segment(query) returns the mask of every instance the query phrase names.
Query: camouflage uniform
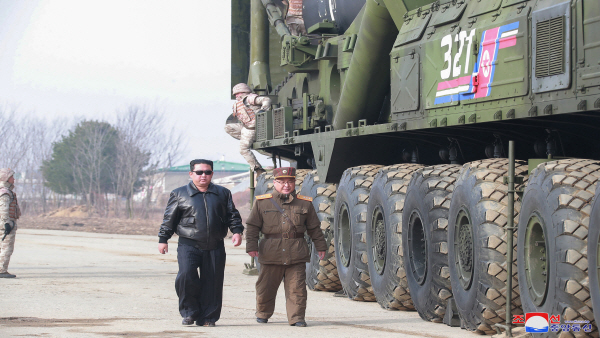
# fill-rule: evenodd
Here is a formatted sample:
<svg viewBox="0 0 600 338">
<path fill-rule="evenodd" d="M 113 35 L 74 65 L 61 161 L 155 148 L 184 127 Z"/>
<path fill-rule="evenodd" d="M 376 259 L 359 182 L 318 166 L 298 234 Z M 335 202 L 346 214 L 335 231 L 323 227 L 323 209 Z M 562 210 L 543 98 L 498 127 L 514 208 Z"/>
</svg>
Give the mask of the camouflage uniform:
<svg viewBox="0 0 600 338">
<path fill-rule="evenodd" d="M 14 171 L 6 168 L 0 170 L 0 226 L 2 230 L 6 222 L 14 228 L 12 230 L 0 244 L 0 274 L 9 275 L 7 271 L 10 259 L 13 252 L 17 227 L 16 220 L 21 216 L 16 194 L 12 191 L 13 185 L 7 181 L 13 176 Z M 4 236 L 0 231 L 0 236 Z"/>
<path fill-rule="evenodd" d="M 251 149 L 252 144 L 255 140 L 255 123 L 256 125 L 255 114 L 261 110 L 269 110 L 271 103 L 270 98 L 249 92 L 249 88 L 245 85 L 248 91 L 241 97 L 237 99 L 233 106 L 233 113 L 228 119 L 224 130 L 233 137 L 240 140 L 239 148 L 240 153 L 254 170 L 258 169 L 262 170 L 262 167 L 252 152 Z"/>
<path fill-rule="evenodd" d="M 289 5 L 288 10 L 285 21 L 292 35 L 298 36 L 307 34 L 302 14 L 303 14 L 303 0 L 289 0 Z"/>
<path fill-rule="evenodd" d="M 246 252 L 258 251 L 258 260 L 261 264 L 258 279 L 256 283 L 257 301 L 256 318 L 267 320 L 273 315 L 277 291 L 282 279 L 284 283 L 288 321 L 290 325 L 304 321 L 307 300 L 306 281 L 306 263 L 310 261 L 310 251 L 304 236 L 305 232 L 310 236 L 317 251 L 326 251 L 327 247 L 320 225 L 320 221 L 312 204 L 312 198 L 298 195 L 294 191 L 288 195 L 281 194 L 275 190 L 272 194 L 257 196 L 251 213 L 246 221 L 247 225 L 246 241 L 247 245 Z M 292 171 L 295 177 L 295 168 L 278 168 L 273 171 L 276 178 L 283 177 L 279 174 L 283 170 Z M 277 210 L 271 200 L 275 201 L 292 220 L 293 224 Z M 264 233 L 264 238 L 258 244 L 259 232 Z"/>
</svg>

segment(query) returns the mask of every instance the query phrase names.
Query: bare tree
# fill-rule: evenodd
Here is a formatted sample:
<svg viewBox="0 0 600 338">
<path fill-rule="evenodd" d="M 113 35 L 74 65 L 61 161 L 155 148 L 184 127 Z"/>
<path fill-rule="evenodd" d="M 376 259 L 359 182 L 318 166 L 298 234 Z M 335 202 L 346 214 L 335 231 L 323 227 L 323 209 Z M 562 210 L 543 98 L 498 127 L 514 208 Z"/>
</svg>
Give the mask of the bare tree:
<svg viewBox="0 0 600 338">
<path fill-rule="evenodd" d="M 150 205 L 154 187 L 156 186 L 158 182 L 173 164 L 179 161 L 185 151 L 183 148 L 183 135 L 174 127 L 173 127 L 167 132 L 161 133 L 163 138 L 163 142 L 158 144 L 152 154 L 149 166 L 147 170 L 147 178 L 145 181 L 147 193 L 144 206 L 145 216 L 146 218 Z M 163 175 L 159 175 L 161 172 Z"/>
<path fill-rule="evenodd" d="M 64 118 L 57 118 L 51 121 L 43 120 L 41 121 L 34 130 L 33 140 L 31 168 L 35 168 L 35 179 L 39 182 L 42 213 L 47 213 L 47 197 L 49 190 L 44 183 L 43 175 L 40 170 L 40 165 L 45 161 L 51 158 L 52 152 L 52 145 L 56 142 L 61 139 L 63 135 L 67 132 L 67 120 Z"/>
<path fill-rule="evenodd" d="M 52 144 L 58 140 L 65 133 L 67 124 L 65 119 L 57 119 L 50 121 L 32 116 L 28 116 L 22 119 L 20 131 L 25 136 L 22 140 L 24 147 L 26 150 L 24 159 L 19 166 L 19 171 L 24 174 L 22 184 L 20 188 L 23 194 L 25 199 L 38 202 L 39 203 L 31 203 L 33 207 L 38 209 L 33 212 L 47 212 L 47 198 L 48 190 L 44 183 L 43 176 L 40 170 L 41 163 L 50 158 L 52 154 Z"/>
<path fill-rule="evenodd" d="M 78 191 L 85 194 L 88 213 L 91 215 L 92 211 L 92 206 L 98 204 L 98 200 L 107 189 L 109 182 L 108 175 L 105 170 L 114 164 L 116 134 L 116 130 L 109 124 L 105 122 L 91 121 L 83 121 L 75 129 L 72 146 L 71 166 L 75 180 L 79 187 Z M 104 208 L 105 214 L 108 214 L 108 209 Z"/>
<path fill-rule="evenodd" d="M 182 142 L 180 137 L 173 128 L 169 133 L 164 130 L 164 114 L 156 110 L 151 110 L 146 107 L 133 105 L 129 107 L 127 112 L 118 115 L 117 126 L 119 133 L 119 142 L 117 148 L 117 165 L 113 174 L 116 190 L 127 199 L 126 210 L 128 218 L 133 218 L 134 214 L 132 199 L 137 185 L 143 185 L 147 195 L 142 213 L 146 210 L 152 194 L 152 189 L 156 182 L 156 173 L 160 169 L 170 165 L 170 161 L 178 159 Z"/>
<path fill-rule="evenodd" d="M 87 121 L 79 119 L 70 122 L 65 119 L 49 120 L 0 107 L 0 167 L 10 167 L 19 173 L 19 192 L 23 206 L 29 205 L 28 212 L 45 213 L 50 210 L 49 202 L 53 208 L 65 207 L 67 203 L 84 202 L 90 215 L 94 209 L 105 216 L 109 215 L 109 201 L 113 200 L 116 217 L 120 210 L 119 196 L 125 197 L 127 217 L 142 216 L 146 217 L 150 208 L 153 191 L 162 173 L 181 158 L 182 138 L 176 129 L 165 126 L 164 112 L 141 106 L 130 106 L 126 112 L 118 115 L 115 127 L 104 121 Z M 135 204 L 133 199 L 137 191 L 145 191 L 146 197 Z"/>
<path fill-rule="evenodd" d="M 14 169 L 18 167 L 27 155 L 26 136 L 21 129 L 23 117 L 18 117 L 15 109 L 10 110 L 4 107 L 0 107 L 0 146 L 1 152 L 0 161 L 0 167 L 9 167 Z"/>
</svg>

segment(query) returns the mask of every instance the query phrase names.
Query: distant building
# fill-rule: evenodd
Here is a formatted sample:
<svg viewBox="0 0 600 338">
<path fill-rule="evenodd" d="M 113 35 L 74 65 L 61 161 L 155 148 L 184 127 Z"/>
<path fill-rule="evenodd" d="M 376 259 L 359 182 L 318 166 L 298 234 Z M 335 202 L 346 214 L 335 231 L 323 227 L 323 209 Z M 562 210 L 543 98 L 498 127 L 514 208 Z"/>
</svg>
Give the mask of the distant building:
<svg viewBox="0 0 600 338">
<path fill-rule="evenodd" d="M 185 165 L 177 166 L 162 170 L 162 172 L 158 174 L 157 181 L 153 189 L 155 193 L 168 193 L 176 188 L 187 184 L 191 180 L 189 176 L 189 165 Z M 229 162 L 218 160 L 220 161 L 213 161 L 213 168 L 214 172 L 213 176 L 213 180 L 237 174 L 248 173 L 250 168 L 248 164 Z"/>
</svg>

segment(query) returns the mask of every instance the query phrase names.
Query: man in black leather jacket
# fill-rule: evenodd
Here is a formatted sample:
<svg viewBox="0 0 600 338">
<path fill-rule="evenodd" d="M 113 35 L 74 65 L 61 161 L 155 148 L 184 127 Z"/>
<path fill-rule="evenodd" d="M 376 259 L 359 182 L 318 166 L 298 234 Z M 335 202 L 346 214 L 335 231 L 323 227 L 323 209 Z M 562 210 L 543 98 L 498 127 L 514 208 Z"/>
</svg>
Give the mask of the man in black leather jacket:
<svg viewBox="0 0 600 338">
<path fill-rule="evenodd" d="M 175 233 L 179 234 L 178 257 L 179 271 L 174 285 L 179 299 L 179 309 L 183 318 L 182 325 L 192 325 L 196 320 L 196 325 L 205 326 L 215 326 L 215 322 L 220 318 L 222 303 L 223 284 L 226 254 L 223 241 L 229 229 L 233 234 L 232 241 L 235 247 L 241 245 L 241 236 L 244 229 L 240 215 L 233 202 L 231 193 L 228 189 L 211 183 L 213 162 L 208 160 L 192 160 L 190 164 L 190 176 L 192 180 L 188 185 L 177 188 L 171 192 L 159 233 L 159 242 L 158 249 L 161 254 L 168 252 L 168 239 Z"/>
</svg>

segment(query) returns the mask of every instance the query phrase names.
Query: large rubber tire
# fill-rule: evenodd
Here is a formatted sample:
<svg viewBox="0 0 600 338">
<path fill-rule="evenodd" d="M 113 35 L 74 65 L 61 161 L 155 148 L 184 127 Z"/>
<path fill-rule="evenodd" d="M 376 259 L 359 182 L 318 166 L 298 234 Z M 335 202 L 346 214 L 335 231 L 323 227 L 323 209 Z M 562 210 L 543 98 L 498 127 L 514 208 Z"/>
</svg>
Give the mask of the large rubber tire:
<svg viewBox="0 0 600 338">
<path fill-rule="evenodd" d="M 448 254 L 451 283 L 453 295 L 463 327 L 481 334 L 492 334 L 496 332 L 493 324 L 506 321 L 506 289 L 507 273 L 506 256 L 507 248 L 505 227 L 507 223 L 507 186 L 503 182 L 503 177 L 507 175 L 508 159 L 486 159 L 465 164 L 461 170 L 452 197 L 448 219 Z M 513 243 L 512 314 L 521 314 L 516 265 L 516 239 Z M 522 161 L 516 161 L 515 174 L 525 176 L 527 172 L 527 164 Z M 515 225 L 521 204 L 515 200 Z"/>
<path fill-rule="evenodd" d="M 334 236 L 331 222 L 335 202 L 336 190 L 336 184 L 320 183 L 316 169 L 306 175 L 301 189 L 300 194 L 313 198 L 313 205 L 321 222 L 321 226 L 328 248 L 324 259 L 320 260 L 310 238 L 307 238 L 311 252 L 311 261 L 306 264 L 306 281 L 309 289 L 317 291 L 338 291 L 342 289 L 337 270 L 335 257 Z"/>
<path fill-rule="evenodd" d="M 598 256 L 600 252 L 600 183 L 596 183 L 596 191 L 593 205 L 591 211 L 589 232 L 588 239 L 588 258 L 589 266 L 588 270 L 590 281 L 590 292 L 593 305 L 595 320 L 596 324 L 600 323 L 600 260 Z"/>
<path fill-rule="evenodd" d="M 407 190 L 402 221 L 402 239 L 404 255 L 404 263 L 409 290 L 415 308 L 424 320 L 436 322 L 442 322 L 446 311 L 447 300 L 452 296 L 449 270 L 448 265 L 448 215 L 452 195 L 458 175 L 461 169 L 460 165 L 445 164 L 422 168 L 415 173 Z"/>
<path fill-rule="evenodd" d="M 551 315 L 561 315 L 561 321 L 594 321 L 594 315 L 592 311 L 588 275 L 588 260 L 587 243 L 591 206 L 597 181 L 600 177 L 600 162 L 591 160 L 577 159 L 567 159 L 540 164 L 533 172 L 523 198 L 518 233 L 518 263 L 521 297 L 524 312 L 545 312 Z M 583 330 L 578 333 L 570 332 L 576 336 L 588 336 Z M 588 334 L 597 337 L 598 331 L 594 324 L 594 331 Z"/>
<path fill-rule="evenodd" d="M 257 196 L 270 193 L 274 190 L 273 179 L 272 171 L 268 171 L 258 176 L 256 185 L 254 195 Z M 258 271 L 260 271 L 260 264 L 258 260 L 259 259 L 255 259 L 255 265 Z M 257 200 L 254 198 L 253 205 Z M 258 242 L 260 242 L 262 235 L 261 235 Z"/>
<path fill-rule="evenodd" d="M 256 185 L 254 195 L 257 196 L 270 193 L 272 192 L 274 188 L 273 183 L 273 178 L 272 171 L 268 171 L 258 176 Z"/>
<path fill-rule="evenodd" d="M 424 166 L 417 164 L 399 164 L 381 168 L 375 177 L 372 188 L 367 209 L 367 217 L 366 232 L 368 264 L 373 291 L 378 302 L 384 309 L 397 310 L 410 310 L 414 309 L 408 289 L 402 255 L 402 215 L 404 208 L 406 190 L 411 180 L 412 174 Z"/>
<path fill-rule="evenodd" d="M 351 300 L 366 301 L 376 301 L 372 289 L 368 269 L 368 263 L 365 232 L 367 208 L 370 190 L 374 178 L 381 165 L 366 165 L 347 169 L 344 173 L 338 186 L 334 216 L 334 234 L 336 263 L 340 280 L 345 293 Z"/>
<path fill-rule="evenodd" d="M 303 183 L 306 177 L 306 175 L 312 172 L 312 170 L 308 169 L 298 169 L 296 172 L 295 188 L 296 192 L 301 194 L 300 192 L 302 188 Z"/>
</svg>

